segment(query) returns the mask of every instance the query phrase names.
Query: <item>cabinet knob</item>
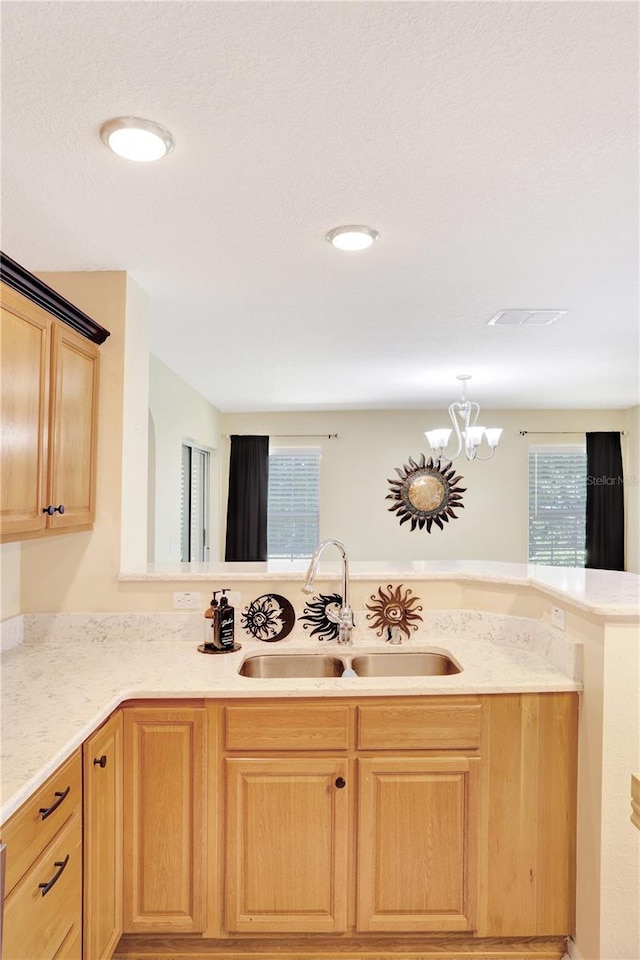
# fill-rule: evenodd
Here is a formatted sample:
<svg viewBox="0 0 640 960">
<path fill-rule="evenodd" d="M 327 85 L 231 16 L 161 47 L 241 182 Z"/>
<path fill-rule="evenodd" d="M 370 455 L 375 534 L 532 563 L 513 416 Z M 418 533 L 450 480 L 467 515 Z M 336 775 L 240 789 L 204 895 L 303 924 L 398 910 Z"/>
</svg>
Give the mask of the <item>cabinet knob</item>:
<svg viewBox="0 0 640 960">
<path fill-rule="evenodd" d="M 335 782 L 335 786 L 339 789 L 343 789 L 346 785 L 346 781 L 343 777 L 339 776 Z"/>
<path fill-rule="evenodd" d="M 103 768 L 107 765 L 107 755 L 101 755 L 100 757 L 93 760 L 93 764 L 99 766 Z"/>
<path fill-rule="evenodd" d="M 64 514 L 65 510 L 64 506 L 65 505 L 61 504 L 56 507 L 51 504 L 44 508 L 43 509 L 42 513 L 52 516 L 57 512 L 61 515 Z"/>
</svg>

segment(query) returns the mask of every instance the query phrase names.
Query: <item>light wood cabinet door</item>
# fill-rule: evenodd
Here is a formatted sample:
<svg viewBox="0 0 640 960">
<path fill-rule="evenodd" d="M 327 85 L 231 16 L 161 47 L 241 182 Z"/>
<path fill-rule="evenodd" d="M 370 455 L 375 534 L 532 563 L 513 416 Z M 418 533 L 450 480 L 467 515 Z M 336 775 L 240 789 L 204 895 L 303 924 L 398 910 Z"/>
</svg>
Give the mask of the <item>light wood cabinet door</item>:
<svg viewBox="0 0 640 960">
<path fill-rule="evenodd" d="M 573 693 L 497 695 L 485 698 L 488 714 L 483 751 L 487 758 L 483 772 L 481 850 L 483 882 L 480 889 L 478 934 L 490 937 L 568 935 L 575 930 L 575 860 L 578 718 L 578 697 Z"/>
<path fill-rule="evenodd" d="M 124 755 L 123 776 L 124 798 L 124 902 L 123 929 L 127 932 L 201 932 L 205 926 L 206 808 L 206 709 L 186 706 L 136 707 L 124 708 Z"/>
<path fill-rule="evenodd" d="M 346 929 L 347 891 L 347 862 L 349 826 L 349 788 L 346 759 L 304 758 L 227 759 L 225 764 L 227 785 L 227 814 L 226 927 L 229 932 L 269 933 L 284 932 L 340 932 Z"/>
<path fill-rule="evenodd" d="M 478 808 L 478 760 L 461 757 L 442 758 L 384 757 L 359 759 L 359 795 L 357 929 L 363 931 L 460 931 L 474 929 L 476 903 Z"/>
<path fill-rule="evenodd" d="M 49 401 L 49 336 L 52 323 L 43 310 L 21 310 L 21 297 L 3 288 L 0 322 L 1 477 L 0 494 L 0 531 L 5 539 L 16 538 L 22 533 L 36 533 L 45 531 L 46 521 L 44 513 Z"/>
<path fill-rule="evenodd" d="M 47 535 L 49 531 L 90 529 L 95 517 L 99 351 L 97 345 L 51 317 L 47 312 L 5 284 L 0 284 L 1 306 L 0 346 L 1 434 L 0 536 L 3 542 Z"/>
<path fill-rule="evenodd" d="M 83 746 L 84 793 L 84 960 L 110 960 L 122 932 L 122 712 L 118 710 Z"/>
<path fill-rule="evenodd" d="M 51 403 L 50 412 L 49 447 L 48 502 L 55 507 L 64 504 L 64 513 L 56 512 L 46 519 L 51 528 L 79 527 L 92 524 L 95 517 L 95 493 L 97 437 L 98 379 L 99 352 L 97 346 L 68 328 L 56 323 L 52 330 Z"/>
</svg>

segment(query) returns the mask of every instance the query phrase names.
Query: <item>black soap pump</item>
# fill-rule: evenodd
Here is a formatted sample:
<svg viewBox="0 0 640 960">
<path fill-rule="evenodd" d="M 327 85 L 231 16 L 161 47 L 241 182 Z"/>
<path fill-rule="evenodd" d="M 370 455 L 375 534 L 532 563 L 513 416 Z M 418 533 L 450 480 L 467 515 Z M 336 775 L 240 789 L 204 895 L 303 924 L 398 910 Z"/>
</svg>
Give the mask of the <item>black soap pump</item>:
<svg viewBox="0 0 640 960">
<path fill-rule="evenodd" d="M 219 631 L 218 635 L 219 641 L 219 649 L 230 650 L 234 650 L 234 609 L 229 603 L 226 596 L 227 589 L 222 589 L 220 601 L 218 609 Z"/>
<path fill-rule="evenodd" d="M 209 651 L 217 649 L 216 642 L 216 623 L 219 618 L 219 607 L 217 595 L 220 591 L 213 591 L 210 607 L 206 610 L 204 615 L 207 622 L 207 626 L 205 631 L 204 650 Z"/>
</svg>

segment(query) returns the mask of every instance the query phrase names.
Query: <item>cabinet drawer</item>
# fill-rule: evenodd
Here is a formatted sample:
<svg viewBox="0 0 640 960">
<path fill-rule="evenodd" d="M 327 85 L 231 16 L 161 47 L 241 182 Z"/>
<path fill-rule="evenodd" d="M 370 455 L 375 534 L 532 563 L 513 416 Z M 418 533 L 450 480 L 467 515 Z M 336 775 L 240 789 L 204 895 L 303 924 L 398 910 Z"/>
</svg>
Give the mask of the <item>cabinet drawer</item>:
<svg viewBox="0 0 640 960">
<path fill-rule="evenodd" d="M 8 821 L 2 830 L 2 840 L 7 846 L 6 890 L 8 894 L 73 813 L 81 808 L 82 790 L 82 769 L 80 752 L 76 751 Z"/>
<path fill-rule="evenodd" d="M 349 708 L 346 704 L 298 703 L 293 703 L 230 706 L 226 708 L 225 726 L 226 748 L 230 750 L 263 750 L 267 751 L 286 750 L 337 750 L 347 749 L 349 744 Z"/>
<path fill-rule="evenodd" d="M 82 960 L 82 928 L 79 923 L 75 923 L 55 955 L 53 960 Z M 91 954 L 87 960 L 92 960 Z"/>
<path fill-rule="evenodd" d="M 481 731 L 481 703 L 469 698 L 461 699 L 445 697 L 421 704 L 379 705 L 358 705 L 357 710 L 357 746 L 361 749 L 474 749 L 479 747 Z"/>
<path fill-rule="evenodd" d="M 81 925 L 82 883 L 82 834 L 80 813 L 74 813 L 55 839 L 40 856 L 31 868 L 5 900 L 3 960 L 53 960 L 56 956 L 67 956 L 62 948 L 65 941 L 73 943 L 72 927 Z M 39 884 L 50 882 L 58 874 L 58 878 L 44 895 Z"/>
</svg>

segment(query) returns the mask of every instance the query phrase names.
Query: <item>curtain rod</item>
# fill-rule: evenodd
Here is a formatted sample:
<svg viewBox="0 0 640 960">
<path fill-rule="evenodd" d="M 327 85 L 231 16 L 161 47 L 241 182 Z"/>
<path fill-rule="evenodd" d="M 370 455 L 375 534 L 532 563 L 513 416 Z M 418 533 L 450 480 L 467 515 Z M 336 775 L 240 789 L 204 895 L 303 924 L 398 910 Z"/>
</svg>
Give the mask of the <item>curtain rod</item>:
<svg viewBox="0 0 640 960">
<path fill-rule="evenodd" d="M 299 438 L 304 439 L 315 439 L 319 438 L 334 439 L 339 439 L 339 433 L 330 434 L 293 434 L 287 435 L 271 434 L 270 436 L 281 439 Z M 230 435 L 224 435 L 224 439 L 230 439 Z"/>
<path fill-rule="evenodd" d="M 570 431 L 556 431 L 552 430 L 548 431 L 534 431 L 520 430 L 519 433 L 521 436 L 532 435 L 573 435 L 586 433 L 591 431 L 580 430 Z M 623 430 L 621 431 L 605 431 L 608 432 L 619 432 L 621 436 L 627 436 L 629 431 Z"/>
<path fill-rule="evenodd" d="M 298 434 L 284 435 L 272 434 L 271 436 L 282 439 L 295 438 L 309 439 L 324 438 L 328 439 L 339 438 L 339 436 L 336 432 L 335 434 Z"/>
</svg>

